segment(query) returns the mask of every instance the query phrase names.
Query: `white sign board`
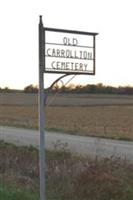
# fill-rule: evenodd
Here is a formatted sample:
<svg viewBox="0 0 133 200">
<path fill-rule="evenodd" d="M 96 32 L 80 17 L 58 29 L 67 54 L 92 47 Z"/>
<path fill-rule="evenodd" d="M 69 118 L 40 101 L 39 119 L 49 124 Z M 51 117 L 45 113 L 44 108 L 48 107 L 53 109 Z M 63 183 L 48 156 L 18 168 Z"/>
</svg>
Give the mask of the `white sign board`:
<svg viewBox="0 0 133 200">
<path fill-rule="evenodd" d="M 82 74 L 95 74 L 95 54 L 94 35 L 86 34 L 82 34 L 67 32 L 63 32 L 57 31 L 57 32 L 49 30 L 45 30 L 45 72 L 55 73 Z"/>
</svg>

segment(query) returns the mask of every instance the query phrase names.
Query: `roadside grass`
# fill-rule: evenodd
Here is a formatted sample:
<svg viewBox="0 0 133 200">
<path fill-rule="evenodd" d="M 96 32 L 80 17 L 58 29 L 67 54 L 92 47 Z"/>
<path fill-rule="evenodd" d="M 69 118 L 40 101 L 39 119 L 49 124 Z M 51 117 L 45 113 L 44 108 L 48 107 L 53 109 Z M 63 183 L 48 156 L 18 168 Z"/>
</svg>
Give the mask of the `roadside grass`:
<svg viewBox="0 0 133 200">
<path fill-rule="evenodd" d="M 31 193 L 27 191 L 28 192 L 26 192 L 21 189 L 17 189 L 17 187 L 11 188 L 5 187 L 7 188 L 2 188 L 4 187 L 0 185 L 0 199 L 3 200 L 39 200 L 39 198 L 38 194 Z"/>
<path fill-rule="evenodd" d="M 133 106 L 124 106 L 94 106 L 74 107 L 70 106 L 68 107 L 58 106 L 46 107 L 45 111 L 46 115 L 46 129 L 48 130 L 61 131 L 65 133 L 88 136 L 93 136 L 107 138 L 115 139 L 128 140 L 133 141 Z M 5 105 L 0 107 L 0 124 L 3 125 L 13 126 L 20 127 L 38 129 L 38 110 L 37 106 L 12 106 L 8 105 L 8 106 Z"/>
<path fill-rule="evenodd" d="M 48 200 L 133 200 L 133 163 L 126 160 L 122 160 L 118 158 L 113 157 L 109 159 L 101 159 L 97 157 L 93 160 L 88 157 L 81 157 L 72 155 L 69 151 L 67 144 L 63 144 L 58 142 L 59 143 L 55 143 L 55 151 L 46 151 L 46 196 Z M 29 147 L 18 147 L 14 145 L 8 144 L 1 141 L 0 144 L 0 193 L 0 200 L 19 200 L 23 199 L 27 200 L 34 199 L 39 200 L 39 183 L 38 154 L 38 150 L 31 146 Z"/>
</svg>

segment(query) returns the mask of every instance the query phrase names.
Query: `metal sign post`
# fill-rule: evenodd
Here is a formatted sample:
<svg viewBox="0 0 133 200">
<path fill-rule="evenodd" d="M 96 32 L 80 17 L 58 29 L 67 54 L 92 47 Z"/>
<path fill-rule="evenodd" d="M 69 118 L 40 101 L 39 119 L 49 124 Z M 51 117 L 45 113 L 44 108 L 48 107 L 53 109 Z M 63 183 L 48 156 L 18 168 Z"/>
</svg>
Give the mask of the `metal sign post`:
<svg viewBox="0 0 133 200">
<path fill-rule="evenodd" d="M 98 33 L 91 32 L 87 32 L 71 30 L 59 29 L 44 27 L 42 21 L 42 16 L 40 16 L 39 29 L 39 120 L 40 142 L 39 154 L 40 174 L 40 200 L 45 200 L 45 143 L 45 115 L 44 108 L 45 104 L 44 83 L 44 73 L 51 73 L 66 74 L 59 78 L 55 81 L 54 81 L 52 85 L 62 78 L 68 75 L 82 75 L 80 74 L 89 75 L 95 75 L 95 37 Z"/>
<path fill-rule="evenodd" d="M 45 129 L 45 124 L 44 107 L 44 79 L 43 75 L 44 71 L 43 69 L 45 64 L 44 47 L 44 43 L 45 38 L 43 29 L 42 16 L 40 16 L 39 31 L 39 124 L 40 138 L 39 155 L 40 174 L 40 200 L 45 200 L 45 137 L 44 133 Z"/>
</svg>

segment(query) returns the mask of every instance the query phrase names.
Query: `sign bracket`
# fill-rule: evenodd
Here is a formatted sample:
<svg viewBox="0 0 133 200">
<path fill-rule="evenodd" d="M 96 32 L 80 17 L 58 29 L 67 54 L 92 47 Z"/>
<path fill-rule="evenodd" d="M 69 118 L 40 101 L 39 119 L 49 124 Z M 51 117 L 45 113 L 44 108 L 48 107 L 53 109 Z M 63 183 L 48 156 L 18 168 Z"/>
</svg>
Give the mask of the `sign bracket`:
<svg viewBox="0 0 133 200">
<path fill-rule="evenodd" d="M 45 188 L 46 190 L 45 175 L 45 110 L 44 112 L 45 107 L 45 103 L 44 82 L 44 73 L 50 73 L 65 74 L 55 80 L 50 87 L 50 89 L 52 88 L 54 84 L 58 82 L 60 79 L 65 77 L 69 75 L 95 75 L 95 60 L 96 62 L 95 55 L 95 38 L 98 33 L 90 32 L 86 32 L 73 30 L 69 30 L 53 28 L 43 27 L 42 16 L 40 16 L 39 29 L 39 88 L 38 101 L 39 107 L 38 105 L 39 119 L 39 127 L 40 139 L 39 150 L 40 184 L 40 200 L 46 200 L 46 196 L 45 198 L 46 193 Z M 60 34 L 66 34 L 70 36 L 70 38 L 64 37 L 65 41 L 61 43 L 55 42 L 46 42 L 47 37 L 46 36 L 47 32 L 53 33 Z M 80 37 L 80 41 L 83 36 L 86 37 L 92 37 L 93 41 L 90 46 L 86 45 L 86 39 L 85 38 L 83 44 L 79 42 L 77 38 Z M 51 47 L 49 46 L 49 50 L 46 49 L 46 45 L 53 45 L 57 46 L 59 48 L 53 48 L 53 52 L 50 54 L 51 50 L 50 49 Z M 46 59 L 54 59 L 53 61 L 49 61 L 49 63 L 46 63 Z M 72 39 L 73 43 L 71 44 L 68 39 Z M 57 39 L 58 38 L 59 40 L 59 35 L 58 35 Z M 50 37 L 51 38 L 56 38 L 56 37 Z M 47 65 L 50 63 L 50 66 Z M 68 49 L 70 48 L 71 50 Z"/>
</svg>

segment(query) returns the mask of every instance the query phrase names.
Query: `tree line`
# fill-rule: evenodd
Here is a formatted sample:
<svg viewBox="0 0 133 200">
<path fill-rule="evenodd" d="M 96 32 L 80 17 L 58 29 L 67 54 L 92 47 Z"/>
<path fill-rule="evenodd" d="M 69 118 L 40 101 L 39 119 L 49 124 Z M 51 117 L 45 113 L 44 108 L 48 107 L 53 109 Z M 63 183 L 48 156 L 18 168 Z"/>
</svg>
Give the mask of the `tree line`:
<svg viewBox="0 0 133 200">
<path fill-rule="evenodd" d="M 94 84 L 80 85 L 76 85 L 70 84 L 67 86 L 60 86 L 57 84 L 52 88 L 47 88 L 46 87 L 45 92 L 50 93 L 57 93 L 55 92 L 64 93 L 82 93 L 99 94 L 118 94 L 133 95 L 133 87 L 131 86 L 121 86 L 117 87 L 111 86 L 107 86 L 101 83 L 97 83 L 99 84 Z M 16 92 L 33 93 L 38 93 L 38 86 L 32 85 L 32 84 L 27 86 L 22 90 L 13 90 L 6 87 L 2 89 L 3 88 L 0 88 L 0 92 Z"/>
<path fill-rule="evenodd" d="M 62 86 L 60 87 L 57 83 L 52 89 L 50 88 L 45 89 L 45 92 L 50 93 L 57 93 L 55 92 L 64 93 L 83 93 L 100 94 L 120 94 L 133 95 L 133 87 L 129 86 L 118 86 L 120 87 L 108 86 L 104 85 L 101 83 L 99 83 L 97 84 L 78 85 L 74 85 L 70 84 L 67 86 Z M 30 85 L 26 87 L 25 86 L 24 91 L 26 93 L 37 93 L 38 91 L 38 87 L 36 86 Z"/>
</svg>

